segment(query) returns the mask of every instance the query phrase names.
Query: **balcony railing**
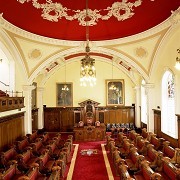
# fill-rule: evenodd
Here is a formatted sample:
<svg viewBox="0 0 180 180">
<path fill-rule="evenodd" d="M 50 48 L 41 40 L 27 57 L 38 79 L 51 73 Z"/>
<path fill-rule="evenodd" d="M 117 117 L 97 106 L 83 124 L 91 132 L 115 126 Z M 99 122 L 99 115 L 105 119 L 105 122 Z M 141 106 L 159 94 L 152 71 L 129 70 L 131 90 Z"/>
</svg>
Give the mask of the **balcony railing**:
<svg viewBox="0 0 180 180">
<path fill-rule="evenodd" d="M 0 112 L 12 110 L 16 109 L 20 109 L 24 107 L 24 101 L 23 92 L 14 91 L 16 92 L 10 91 L 5 91 L 4 94 L 4 96 L 0 97 Z"/>
</svg>

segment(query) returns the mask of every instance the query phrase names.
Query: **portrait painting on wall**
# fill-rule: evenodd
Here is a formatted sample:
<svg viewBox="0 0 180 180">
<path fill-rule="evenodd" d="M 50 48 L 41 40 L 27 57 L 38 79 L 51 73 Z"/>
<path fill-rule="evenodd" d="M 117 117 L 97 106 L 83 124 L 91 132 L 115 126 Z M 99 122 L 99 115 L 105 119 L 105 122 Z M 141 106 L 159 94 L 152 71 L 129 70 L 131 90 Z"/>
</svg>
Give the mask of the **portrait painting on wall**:
<svg viewBox="0 0 180 180">
<path fill-rule="evenodd" d="M 71 83 L 57 83 L 57 106 L 62 107 L 72 107 L 73 105 L 73 84 Z"/>
<path fill-rule="evenodd" d="M 122 79 L 115 80 L 115 79 L 113 80 L 106 80 L 106 104 L 110 106 L 113 105 L 113 106 L 124 105 L 125 103 L 125 98 L 124 100 L 125 95 L 124 84 L 124 80 Z"/>
</svg>

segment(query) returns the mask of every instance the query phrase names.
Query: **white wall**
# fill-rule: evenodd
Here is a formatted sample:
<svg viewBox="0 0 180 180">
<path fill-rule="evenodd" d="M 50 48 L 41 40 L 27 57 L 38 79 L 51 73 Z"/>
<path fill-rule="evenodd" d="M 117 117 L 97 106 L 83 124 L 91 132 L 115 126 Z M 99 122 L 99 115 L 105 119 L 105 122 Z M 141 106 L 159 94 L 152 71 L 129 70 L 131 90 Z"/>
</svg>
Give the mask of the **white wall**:
<svg viewBox="0 0 180 180">
<path fill-rule="evenodd" d="M 111 62 L 109 63 L 101 61 L 96 60 L 96 72 L 97 82 L 96 86 L 92 87 L 82 87 L 81 88 L 79 78 L 80 80 L 80 61 L 76 61 L 69 63 L 66 64 L 66 82 L 73 82 L 73 106 L 80 106 L 77 104 L 87 99 L 91 99 L 100 103 L 100 106 L 105 106 L 106 104 L 106 85 L 105 80 L 108 79 L 112 79 L 112 66 Z M 45 84 L 44 97 L 44 102 L 42 102 L 48 106 L 48 107 L 52 107 L 56 106 L 56 83 L 60 83 L 65 82 L 65 67 L 61 67 L 60 69 L 51 76 Z M 119 68 L 114 67 L 113 70 L 113 79 L 124 79 L 125 85 L 125 105 L 127 106 L 131 106 L 135 101 L 135 92 L 133 89 L 134 85 L 131 81 L 128 76 L 118 69 Z"/>
</svg>

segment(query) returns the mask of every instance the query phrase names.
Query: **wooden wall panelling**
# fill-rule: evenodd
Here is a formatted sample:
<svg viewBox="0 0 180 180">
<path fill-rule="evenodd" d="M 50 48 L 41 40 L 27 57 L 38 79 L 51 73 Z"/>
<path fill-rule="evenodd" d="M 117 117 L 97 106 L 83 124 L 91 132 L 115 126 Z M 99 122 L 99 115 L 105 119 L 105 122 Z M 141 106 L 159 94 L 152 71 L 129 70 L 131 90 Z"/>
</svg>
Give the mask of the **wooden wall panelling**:
<svg viewBox="0 0 180 180">
<path fill-rule="evenodd" d="M 95 119 L 97 119 L 101 122 L 99 123 L 104 123 L 105 122 L 105 118 L 104 111 L 100 111 L 97 118 Z"/>
<path fill-rule="evenodd" d="M 104 118 L 105 121 L 105 124 L 110 123 L 109 112 L 105 110 L 104 115 L 105 120 Z"/>
<path fill-rule="evenodd" d="M 84 108 L 80 107 L 68 107 L 64 108 L 52 107 L 45 107 L 44 110 L 44 118 L 45 130 L 48 131 L 73 131 L 74 125 L 79 122 L 79 120 L 85 121 Z M 106 123 L 104 124 L 111 123 L 120 123 L 133 122 L 133 124 L 135 120 L 134 111 L 134 107 L 124 106 L 122 107 L 116 107 L 118 108 L 112 107 L 99 107 L 95 109 L 95 121 L 100 120 L 101 123 Z M 56 122 L 53 121 L 57 120 L 56 121 Z"/>
<path fill-rule="evenodd" d="M 60 122 L 60 111 L 54 110 L 56 111 L 50 110 L 52 111 L 45 111 L 44 116 L 44 122 L 45 122 L 44 124 L 45 130 L 50 131 L 59 131 L 61 123 Z"/>
<path fill-rule="evenodd" d="M 7 146 L 12 144 L 16 139 L 25 135 L 24 132 L 24 113 L 18 113 L 13 115 L 2 117 L 0 119 L 0 150 L 3 150 L 3 148 L 7 147 Z"/>
<path fill-rule="evenodd" d="M 79 121 L 81 121 L 81 112 L 77 111 L 74 111 L 74 124 L 78 124 Z"/>
<path fill-rule="evenodd" d="M 32 130 L 38 130 L 38 108 L 34 108 L 36 109 L 32 109 Z"/>
<path fill-rule="evenodd" d="M 110 110 L 109 113 L 109 119 L 111 123 L 116 123 L 116 111 L 114 110 Z"/>
<path fill-rule="evenodd" d="M 74 123 L 74 111 L 70 110 L 62 110 L 61 113 L 61 121 L 62 125 L 61 127 L 61 131 L 73 131 Z"/>
<path fill-rule="evenodd" d="M 161 133 L 161 112 L 162 111 L 158 110 L 153 109 L 154 113 L 154 133 L 157 134 L 157 137 L 161 137 L 162 136 Z"/>
</svg>

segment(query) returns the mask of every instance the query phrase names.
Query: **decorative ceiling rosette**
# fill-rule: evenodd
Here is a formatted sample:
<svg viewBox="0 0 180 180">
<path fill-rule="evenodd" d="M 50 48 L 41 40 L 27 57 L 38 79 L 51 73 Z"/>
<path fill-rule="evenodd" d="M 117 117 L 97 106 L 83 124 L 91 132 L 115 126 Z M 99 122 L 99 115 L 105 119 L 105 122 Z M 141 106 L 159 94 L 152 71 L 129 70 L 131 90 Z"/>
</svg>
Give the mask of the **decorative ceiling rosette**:
<svg viewBox="0 0 180 180">
<path fill-rule="evenodd" d="M 86 24 L 86 11 L 85 9 L 81 10 L 77 9 L 78 10 L 68 8 L 68 7 L 63 6 L 63 4 L 59 2 L 54 2 L 51 0 L 46 0 L 46 3 L 39 3 L 38 0 L 16 0 L 20 3 L 30 2 L 31 1 L 33 6 L 37 9 L 41 9 L 42 10 L 42 14 L 41 15 L 43 19 L 45 19 L 49 21 L 57 22 L 61 20 L 63 18 L 70 21 L 77 20 L 81 26 L 85 26 Z M 128 0 L 122 0 L 121 2 L 119 1 L 115 2 L 109 7 L 102 9 L 97 9 L 91 10 L 93 9 L 88 9 L 88 15 L 89 21 L 88 19 L 89 26 L 93 26 L 98 24 L 99 19 L 103 20 L 107 20 L 111 18 L 112 16 L 116 18 L 119 21 L 123 21 L 132 17 L 135 13 L 133 11 L 135 10 L 132 8 L 140 6 L 142 4 L 142 0 L 137 0 L 133 2 L 128 2 Z"/>
</svg>

